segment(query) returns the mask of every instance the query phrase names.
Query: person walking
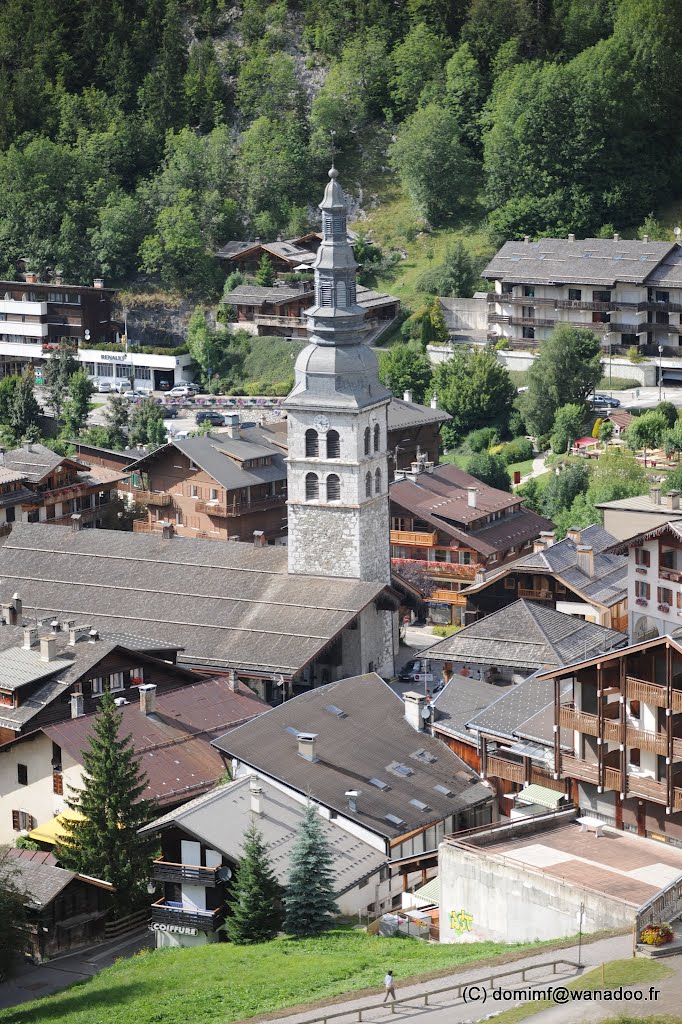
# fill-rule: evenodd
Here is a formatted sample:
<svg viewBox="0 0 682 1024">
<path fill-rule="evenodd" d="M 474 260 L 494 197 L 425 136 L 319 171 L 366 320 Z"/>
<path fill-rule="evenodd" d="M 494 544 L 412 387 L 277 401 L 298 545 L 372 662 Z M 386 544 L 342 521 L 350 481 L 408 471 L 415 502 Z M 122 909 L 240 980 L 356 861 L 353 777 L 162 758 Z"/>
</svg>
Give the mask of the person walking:
<svg viewBox="0 0 682 1024">
<path fill-rule="evenodd" d="M 388 970 L 384 978 L 385 996 L 383 1002 L 387 1002 L 390 995 L 394 1000 L 396 999 L 393 974 L 392 970 Z"/>
</svg>

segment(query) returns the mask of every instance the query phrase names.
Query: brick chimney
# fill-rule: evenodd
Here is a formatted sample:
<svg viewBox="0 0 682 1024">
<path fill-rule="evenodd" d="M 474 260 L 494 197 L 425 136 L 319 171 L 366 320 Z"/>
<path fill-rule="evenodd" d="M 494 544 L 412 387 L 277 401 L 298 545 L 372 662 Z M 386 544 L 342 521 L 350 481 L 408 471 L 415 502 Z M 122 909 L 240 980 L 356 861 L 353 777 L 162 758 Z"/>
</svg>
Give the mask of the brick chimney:
<svg viewBox="0 0 682 1024">
<path fill-rule="evenodd" d="M 156 709 L 156 698 L 157 688 L 156 684 L 147 683 L 138 686 L 141 713 L 147 716 L 155 713 Z"/>
<path fill-rule="evenodd" d="M 317 734 L 301 732 L 297 735 L 298 745 L 298 755 L 310 762 L 314 762 L 318 760 L 315 753 Z"/>
<path fill-rule="evenodd" d="M 425 721 L 422 715 L 422 711 L 426 703 L 426 696 L 413 691 L 408 691 L 403 694 L 404 704 L 404 713 L 406 721 L 411 727 L 417 731 L 424 731 Z"/>
<path fill-rule="evenodd" d="M 576 547 L 577 557 L 577 565 L 580 570 L 590 577 L 594 577 L 595 572 L 594 561 L 594 551 L 591 545 L 580 545 Z"/>
</svg>

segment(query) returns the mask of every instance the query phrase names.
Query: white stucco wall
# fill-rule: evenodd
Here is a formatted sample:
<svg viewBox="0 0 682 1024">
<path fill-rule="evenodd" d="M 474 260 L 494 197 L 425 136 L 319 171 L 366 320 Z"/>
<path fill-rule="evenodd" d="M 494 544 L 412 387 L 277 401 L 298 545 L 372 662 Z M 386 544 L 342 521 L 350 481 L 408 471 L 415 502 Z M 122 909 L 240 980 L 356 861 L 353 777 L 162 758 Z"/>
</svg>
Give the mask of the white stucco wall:
<svg viewBox="0 0 682 1024">
<path fill-rule="evenodd" d="M 45 823 L 64 810 L 69 786 L 80 787 L 82 767 L 75 763 L 66 751 L 62 751 L 62 760 L 64 784 L 64 795 L 58 795 L 53 792 L 52 757 L 52 741 L 41 731 L 34 737 L 26 739 L 4 750 L 0 755 L 0 842 L 14 845 L 17 835 L 12 826 L 12 810 L 25 811 L 32 815 L 38 825 Z M 17 780 L 17 764 L 23 764 L 27 766 L 28 785 L 20 785 Z"/>
</svg>

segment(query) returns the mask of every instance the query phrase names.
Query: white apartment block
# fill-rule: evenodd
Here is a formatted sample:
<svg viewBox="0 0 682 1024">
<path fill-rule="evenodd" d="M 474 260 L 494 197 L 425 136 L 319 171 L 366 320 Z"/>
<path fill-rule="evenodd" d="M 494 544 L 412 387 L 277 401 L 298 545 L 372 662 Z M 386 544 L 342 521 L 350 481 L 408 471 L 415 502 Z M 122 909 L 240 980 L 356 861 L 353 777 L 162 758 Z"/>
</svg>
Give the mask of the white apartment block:
<svg viewBox="0 0 682 1024">
<path fill-rule="evenodd" d="M 555 326 L 563 324 L 591 329 L 600 335 L 613 352 L 637 346 L 656 356 L 659 346 L 677 353 L 682 339 L 682 247 L 678 243 L 625 240 L 616 235 L 611 239 L 577 239 L 571 234 L 566 239 L 550 238 L 506 242 L 484 270 L 482 276 L 492 282 L 488 295 L 488 335 L 491 340 L 507 339 L 512 347 L 531 347 L 546 339 Z M 672 379 L 674 373 L 666 368 L 663 376 Z"/>
</svg>

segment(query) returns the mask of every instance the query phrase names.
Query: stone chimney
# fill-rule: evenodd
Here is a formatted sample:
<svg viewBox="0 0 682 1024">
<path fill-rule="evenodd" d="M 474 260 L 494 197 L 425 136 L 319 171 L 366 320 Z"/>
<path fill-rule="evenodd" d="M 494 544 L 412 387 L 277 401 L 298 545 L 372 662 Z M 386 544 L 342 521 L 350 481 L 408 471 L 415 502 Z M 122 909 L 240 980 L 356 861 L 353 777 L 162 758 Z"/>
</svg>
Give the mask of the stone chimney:
<svg viewBox="0 0 682 1024">
<path fill-rule="evenodd" d="M 56 654 L 56 643 L 57 637 L 52 633 L 46 636 L 45 636 L 40 639 L 40 657 L 41 661 L 48 662 L 55 660 Z"/>
<path fill-rule="evenodd" d="M 661 489 L 659 485 L 655 485 L 650 488 L 650 499 L 653 504 L 660 505 L 661 503 Z"/>
<path fill-rule="evenodd" d="M 97 289 L 104 289 L 104 279 L 102 278 L 95 278 L 93 282 L 93 287 Z"/>
<path fill-rule="evenodd" d="M 298 745 L 298 755 L 310 762 L 314 762 L 318 760 L 315 753 L 315 749 L 317 734 L 301 732 L 297 735 Z"/>
<path fill-rule="evenodd" d="M 413 399 L 413 391 L 407 388 L 404 392 L 403 400 L 408 403 L 412 403 Z"/>
<path fill-rule="evenodd" d="M 615 234 L 614 232 L 613 239 L 614 241 L 619 242 L 620 240 L 620 234 L 616 232 Z"/>
<path fill-rule="evenodd" d="M 567 237 L 569 242 L 575 242 L 576 238 L 575 234 L 573 233 L 569 233 Z"/>
<path fill-rule="evenodd" d="M 82 693 L 72 693 L 70 697 L 71 718 L 73 719 L 81 717 L 84 715 L 84 699 Z"/>
<path fill-rule="evenodd" d="M 174 527 L 172 523 L 168 520 L 163 520 L 161 523 L 161 535 L 163 539 L 172 539 L 174 532 Z"/>
<path fill-rule="evenodd" d="M 138 686 L 141 713 L 147 716 L 155 713 L 156 709 L 156 698 L 157 688 L 156 684 L 147 683 Z"/>
<path fill-rule="evenodd" d="M 228 436 L 232 439 L 240 439 L 240 420 L 238 412 L 225 415 L 225 420 Z"/>
<path fill-rule="evenodd" d="M 430 406 L 433 410 L 438 408 L 438 395 L 435 391 L 431 397 Z"/>
<path fill-rule="evenodd" d="M 250 806 L 252 814 L 261 817 L 263 814 L 263 790 L 260 781 L 257 776 L 251 776 L 249 781 L 250 801 Z"/>
<path fill-rule="evenodd" d="M 581 528 L 575 527 L 571 527 L 567 532 L 566 537 L 576 545 L 581 545 L 581 536 L 582 532 Z"/>
<path fill-rule="evenodd" d="M 426 703 L 426 696 L 413 691 L 408 691 L 403 694 L 404 704 L 404 713 L 406 721 L 411 727 L 417 731 L 424 731 L 425 723 L 424 719 L 422 715 L 422 711 Z"/>
<path fill-rule="evenodd" d="M 668 507 L 672 510 L 680 510 L 680 491 L 676 490 L 671 490 L 666 495 Z"/>
<path fill-rule="evenodd" d="M 467 486 L 467 501 L 468 507 L 473 508 L 477 508 L 477 488 L 474 486 Z"/>
<path fill-rule="evenodd" d="M 69 628 L 69 646 L 75 646 L 82 637 L 88 636 L 91 630 L 91 626 L 89 625 L 83 625 L 79 627 L 73 626 Z"/>
<path fill-rule="evenodd" d="M 38 639 L 38 629 L 35 627 L 26 627 L 23 631 L 23 649 L 31 649 Z"/>
<path fill-rule="evenodd" d="M 81 514 L 72 514 L 71 516 L 72 530 L 75 532 L 79 532 L 82 528 L 82 518 Z"/>
<path fill-rule="evenodd" d="M 580 545 L 576 547 L 577 557 L 577 565 L 580 570 L 593 579 L 595 573 L 594 560 L 594 551 L 591 545 Z"/>
</svg>

